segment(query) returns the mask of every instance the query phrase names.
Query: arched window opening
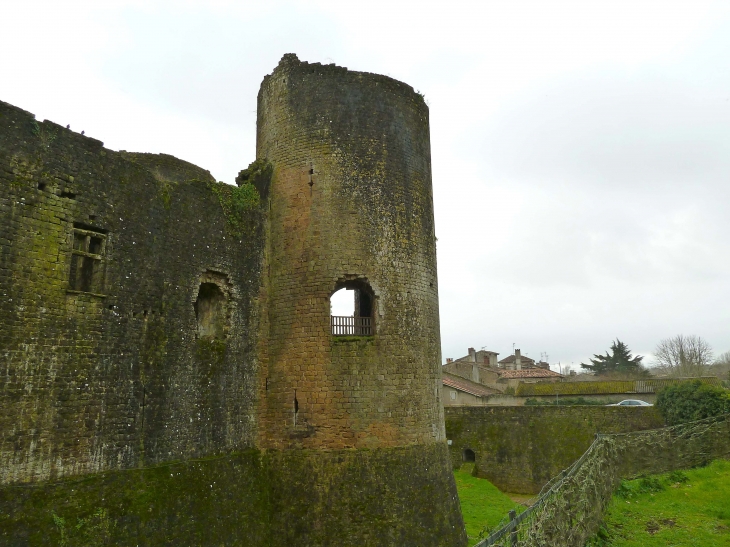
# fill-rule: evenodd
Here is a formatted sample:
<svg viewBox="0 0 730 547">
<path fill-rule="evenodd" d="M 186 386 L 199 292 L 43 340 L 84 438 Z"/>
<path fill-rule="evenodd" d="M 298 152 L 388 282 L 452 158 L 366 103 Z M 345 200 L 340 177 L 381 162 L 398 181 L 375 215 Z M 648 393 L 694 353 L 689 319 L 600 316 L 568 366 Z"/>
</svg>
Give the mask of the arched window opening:
<svg viewBox="0 0 730 547">
<path fill-rule="evenodd" d="M 354 289 L 350 289 L 342 288 L 335 292 L 330 298 L 330 307 L 331 315 L 336 316 L 355 316 L 355 300 Z"/>
<path fill-rule="evenodd" d="M 475 462 L 475 453 L 473 450 L 466 448 L 468 449 L 464 449 L 463 454 L 463 461 L 466 462 Z"/>
<path fill-rule="evenodd" d="M 220 287 L 214 283 L 205 282 L 200 284 L 198 295 L 195 304 L 195 311 L 198 328 L 198 336 L 219 339 L 224 337 L 226 322 L 226 298 Z"/>
<path fill-rule="evenodd" d="M 336 336 L 369 336 L 374 334 L 374 296 L 372 290 L 364 280 L 354 280 L 338 283 L 335 291 L 330 298 L 331 326 L 331 333 Z"/>
</svg>

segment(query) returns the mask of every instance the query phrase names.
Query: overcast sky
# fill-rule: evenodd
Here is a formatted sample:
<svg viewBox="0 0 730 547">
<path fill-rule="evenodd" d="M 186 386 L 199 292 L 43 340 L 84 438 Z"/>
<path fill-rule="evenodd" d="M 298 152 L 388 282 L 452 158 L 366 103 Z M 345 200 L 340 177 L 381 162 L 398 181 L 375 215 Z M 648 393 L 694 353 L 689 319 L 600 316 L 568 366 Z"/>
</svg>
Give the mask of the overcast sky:
<svg viewBox="0 0 730 547">
<path fill-rule="evenodd" d="M 650 355 L 659 339 L 682 333 L 704 336 L 718 353 L 730 350 L 730 2 L 552 1 L 445 1 L 187 2 L 37 2 L 4 2 L 0 38 L 0 99 L 100 140 L 110 149 L 169 153 L 210 170 L 217 179 L 229 182 L 254 159 L 256 97 L 261 80 L 288 51 L 305 61 L 329 63 L 392 76 L 423 92 L 430 107 L 443 357 L 461 357 L 469 346 L 510 354 L 514 345 L 535 359 L 546 351 L 551 363 L 577 364 L 606 349 L 617 336 L 636 353 Z"/>
</svg>

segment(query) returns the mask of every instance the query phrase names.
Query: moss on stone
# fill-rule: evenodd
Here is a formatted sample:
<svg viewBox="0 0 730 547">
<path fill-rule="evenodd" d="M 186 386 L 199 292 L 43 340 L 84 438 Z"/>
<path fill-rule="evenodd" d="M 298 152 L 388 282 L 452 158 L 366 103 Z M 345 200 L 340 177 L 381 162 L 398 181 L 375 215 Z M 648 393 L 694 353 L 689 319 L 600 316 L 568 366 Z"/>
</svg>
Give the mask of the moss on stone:
<svg viewBox="0 0 730 547">
<path fill-rule="evenodd" d="M 474 451 L 476 456 L 475 475 L 488 480 L 504 491 L 535 494 L 547 481 L 572 464 L 592 444 L 596 433 L 616 433 L 657 428 L 663 425 L 660 415 L 654 407 L 633 408 L 629 407 L 602 407 L 522 406 L 518 407 L 445 407 L 446 436 L 452 441 L 451 455 L 454 468 L 461 465 L 463 451 L 468 448 Z"/>
<path fill-rule="evenodd" d="M 219 363 L 224 360 L 227 348 L 227 344 L 224 340 L 208 337 L 203 337 L 198 340 L 197 345 L 197 356 L 201 361 L 213 363 Z"/>
<path fill-rule="evenodd" d="M 248 213 L 257 208 L 260 202 L 260 197 L 258 192 L 252 183 L 246 183 L 236 187 L 220 182 L 212 182 L 207 185 L 217 197 L 219 201 L 227 221 L 227 225 L 233 234 L 239 236 L 243 234 L 245 230 L 245 220 Z"/>
<path fill-rule="evenodd" d="M 333 344 L 342 344 L 357 343 L 359 342 L 364 344 L 373 342 L 375 338 L 374 336 L 332 336 L 331 338 Z"/>
<path fill-rule="evenodd" d="M 0 487 L 0 544 L 15 547 L 49 546 L 88 547 L 100 545 L 134 546 L 141 545 L 267 545 L 269 511 L 268 480 L 260 453 L 253 450 L 235 454 L 181 462 L 172 462 L 148 468 L 109 472 L 60 481 Z"/>
<path fill-rule="evenodd" d="M 46 122 L 40 125 L 36 120 L 31 120 L 31 132 L 40 139 L 42 144 L 47 148 L 58 136 L 58 129 L 53 127 Z"/>
<path fill-rule="evenodd" d="M 254 547 L 343 544 L 370 547 L 386 545 L 460 546 L 466 544 L 453 477 L 443 471 L 449 461 L 444 443 L 397 448 L 329 451 L 306 450 L 261 452 L 250 450 L 228 455 L 161 464 L 153 467 L 101 473 L 59 481 L 0 487 L 0 544 L 12 547 L 28 547 L 62 545 L 69 547 L 163 545 L 249 545 Z M 307 500 L 295 505 L 290 500 Z"/>
<path fill-rule="evenodd" d="M 168 209 L 170 208 L 173 186 L 173 182 L 162 180 L 164 181 L 160 181 L 159 190 L 159 196 L 162 201 L 165 208 Z"/>
<path fill-rule="evenodd" d="M 208 385 L 212 380 L 221 370 L 225 361 L 228 346 L 224 340 L 207 337 L 198 340 L 196 346 L 196 355 L 202 368 L 202 377 Z"/>
<path fill-rule="evenodd" d="M 252 184 L 261 191 L 261 188 L 266 186 L 270 183 L 273 172 L 273 166 L 267 160 L 261 159 L 257 159 L 249 165 L 249 167 L 239 172 L 239 174 L 235 180 L 237 185 L 241 187 L 247 184 Z"/>
</svg>

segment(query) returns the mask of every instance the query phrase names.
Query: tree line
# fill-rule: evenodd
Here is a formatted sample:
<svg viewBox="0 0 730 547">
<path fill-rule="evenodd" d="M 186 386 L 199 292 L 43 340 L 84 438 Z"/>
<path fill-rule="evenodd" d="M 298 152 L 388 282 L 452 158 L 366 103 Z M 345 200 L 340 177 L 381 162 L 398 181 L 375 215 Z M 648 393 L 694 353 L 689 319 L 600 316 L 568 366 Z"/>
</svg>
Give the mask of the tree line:
<svg viewBox="0 0 730 547">
<path fill-rule="evenodd" d="M 680 334 L 660 341 L 654 353 L 653 369 L 660 374 L 675 377 L 697 377 L 713 372 L 730 380 L 730 351 L 724 352 L 715 359 L 711 345 L 700 336 Z M 649 375 L 648 367 L 643 362 L 644 356 L 633 355 L 625 343 L 616 339 L 605 354 L 595 354 L 589 363 L 580 363 L 582 368 L 598 376 L 614 376 L 645 377 Z"/>
</svg>

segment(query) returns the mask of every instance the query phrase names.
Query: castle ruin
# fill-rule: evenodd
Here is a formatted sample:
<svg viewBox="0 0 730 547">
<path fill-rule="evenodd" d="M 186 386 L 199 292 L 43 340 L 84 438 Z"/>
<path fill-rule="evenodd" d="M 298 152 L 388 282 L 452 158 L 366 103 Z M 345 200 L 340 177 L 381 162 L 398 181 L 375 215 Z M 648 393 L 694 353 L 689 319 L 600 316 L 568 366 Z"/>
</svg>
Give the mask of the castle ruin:
<svg viewBox="0 0 730 547">
<path fill-rule="evenodd" d="M 0 366 L 0 544 L 14 546 L 57 545 L 63 535 L 74 545 L 252 545 L 458 546 L 467 544 L 445 437 L 441 389 L 439 321 L 428 112 L 424 99 L 409 86 L 388 77 L 302 62 L 289 53 L 263 82 L 258 97 L 257 160 L 237 178 L 238 187 L 217 183 L 207 171 L 171 156 L 110 151 L 101 143 L 0 101 Z M 356 308 L 352 318 L 332 318 L 329 297 L 341 287 L 355 290 Z"/>
</svg>

